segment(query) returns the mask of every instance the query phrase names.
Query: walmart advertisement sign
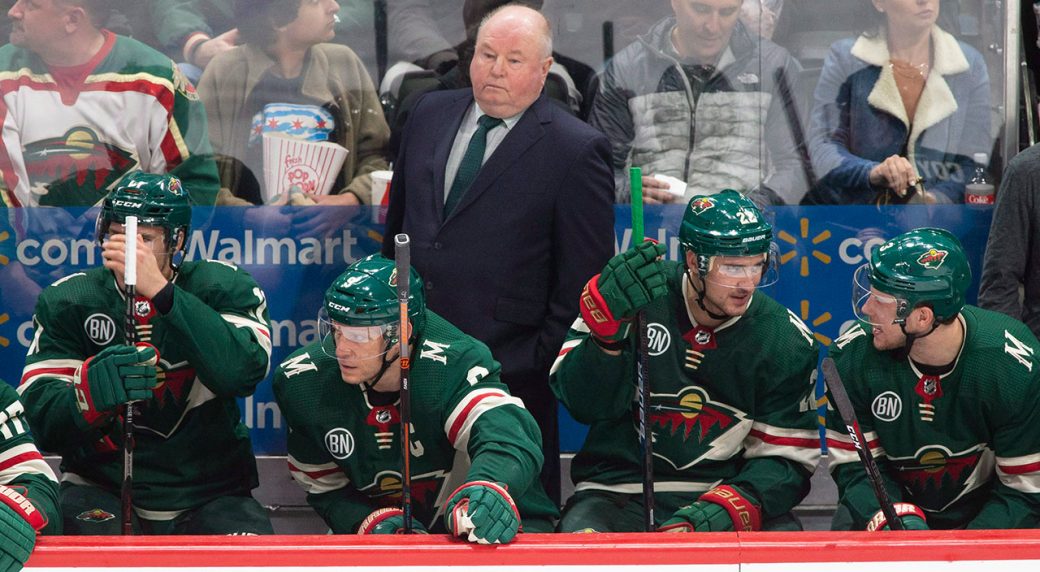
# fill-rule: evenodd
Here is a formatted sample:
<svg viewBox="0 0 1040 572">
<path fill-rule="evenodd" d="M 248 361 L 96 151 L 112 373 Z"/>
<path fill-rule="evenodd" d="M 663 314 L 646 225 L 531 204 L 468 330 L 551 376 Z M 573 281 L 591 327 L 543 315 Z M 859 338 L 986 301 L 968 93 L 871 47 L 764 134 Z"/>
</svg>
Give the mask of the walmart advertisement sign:
<svg viewBox="0 0 1040 572">
<path fill-rule="evenodd" d="M 327 208 L 258 207 L 195 209 L 187 260 L 211 259 L 234 263 L 250 272 L 266 293 L 272 322 L 273 359 L 276 364 L 293 351 L 317 339 L 316 315 L 325 288 L 350 262 L 379 250 L 383 228 L 376 220 L 378 212 L 369 208 Z M 782 207 L 771 214 L 781 258 L 781 280 L 766 291 L 801 317 L 825 347 L 853 320 L 850 288 L 853 273 L 873 246 L 904 231 L 923 226 L 944 227 L 962 238 L 974 273 L 968 301 L 974 303 L 992 211 L 988 207 L 956 206 L 858 207 Z M 44 286 L 70 273 L 100 265 L 100 254 L 93 241 L 95 210 L 39 209 L 12 209 L 0 223 L 0 378 L 17 385 L 32 336 L 32 312 L 36 297 Z M 285 454 L 285 426 L 267 379 L 253 396 L 241 401 L 244 422 L 251 428 L 257 454 Z M 677 231 L 683 212 L 682 206 L 647 207 L 644 222 L 647 234 L 667 245 L 670 259 L 681 258 Z M 616 247 L 622 250 L 631 244 L 630 209 L 620 205 L 616 209 Z M 567 418 L 561 421 L 563 450 L 576 450 L 584 437 L 584 428 Z"/>
</svg>

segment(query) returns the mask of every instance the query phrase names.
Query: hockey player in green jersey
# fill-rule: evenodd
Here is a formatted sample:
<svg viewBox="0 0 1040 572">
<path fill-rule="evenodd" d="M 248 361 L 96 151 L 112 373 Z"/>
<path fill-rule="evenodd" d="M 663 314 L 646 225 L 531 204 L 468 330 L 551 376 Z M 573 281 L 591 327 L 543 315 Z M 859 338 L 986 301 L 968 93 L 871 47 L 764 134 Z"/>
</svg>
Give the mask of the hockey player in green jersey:
<svg viewBox="0 0 1040 572">
<path fill-rule="evenodd" d="M 120 485 L 123 480 L 121 403 L 137 400 L 133 493 L 135 528 L 144 533 L 187 534 L 272 533 L 269 517 L 249 492 L 258 485 L 256 465 L 246 427 L 241 423 L 236 398 L 250 395 L 269 370 L 271 345 L 265 294 L 247 273 L 225 262 L 197 261 L 180 263 L 189 235 L 191 208 L 188 196 L 177 177 L 133 172 L 105 199 L 96 225 L 104 266 L 62 278 L 43 291 L 35 308 L 33 337 L 19 390 L 40 448 L 62 454 L 61 506 L 67 534 L 117 534 L 120 530 Z M 139 340 L 152 345 L 137 347 L 125 344 L 126 303 L 122 284 L 125 256 L 124 222 L 129 215 L 138 216 L 137 285 L 133 322 Z"/>
<path fill-rule="evenodd" d="M 1040 522 L 1040 370 L 1036 354 L 1040 345 L 1024 324 L 1000 314 L 964 304 L 971 277 L 970 267 L 958 239 L 946 230 L 926 228 L 908 232 L 874 248 L 868 262 L 855 272 L 853 302 L 859 321 L 836 339 L 830 350 L 856 413 L 864 437 L 879 466 L 885 486 L 905 529 L 999 528 L 1035 528 Z M 839 506 L 832 523 L 833 529 L 876 530 L 888 527 L 839 414 L 831 412 L 826 423 L 831 472 L 839 491 Z"/>
<path fill-rule="evenodd" d="M 400 374 L 400 316 L 396 288 L 398 277 L 392 261 L 375 254 L 353 264 L 329 286 L 319 318 L 320 341 L 296 351 L 276 369 L 274 393 L 288 426 L 288 458 L 290 474 L 308 492 L 307 501 L 336 533 L 383 534 L 403 531 L 401 502 L 402 464 L 399 408 Z M 520 400 L 511 396 L 499 377 L 500 368 L 484 344 L 465 334 L 425 307 L 422 282 L 413 269 L 409 278 L 411 445 L 410 459 L 413 526 L 417 532 L 448 532 L 476 543 L 509 543 L 518 532 L 550 532 L 558 512 L 537 479 L 543 461 L 539 428 Z"/>
<path fill-rule="evenodd" d="M 24 409 L 14 389 L 0 379 L 0 572 L 13 572 L 19 570 L 28 558 L 35 544 L 37 534 L 60 534 L 62 527 L 61 516 L 57 509 L 58 485 L 54 473 L 44 461 L 34 442 L 24 415 Z"/>
<path fill-rule="evenodd" d="M 586 286 L 580 301 L 581 317 L 575 322 L 552 369 L 551 386 L 577 421 L 592 425 L 586 441 L 571 465 L 575 493 L 564 510 L 560 531 L 626 532 L 643 530 L 641 495 L 641 453 L 637 442 L 635 376 L 636 344 L 629 334 L 631 320 L 640 308 L 646 311 L 650 394 L 648 429 L 653 439 L 656 524 L 668 531 L 780 530 L 801 528 L 789 511 L 805 496 L 820 453 L 811 396 L 819 347 L 810 330 L 794 314 L 756 289 L 776 280 L 776 256 L 771 247 L 772 227 L 749 199 L 730 189 L 714 195 L 694 197 L 687 206 L 679 232 L 683 261 L 661 261 L 665 247 L 648 241 L 615 256 Z"/>
</svg>

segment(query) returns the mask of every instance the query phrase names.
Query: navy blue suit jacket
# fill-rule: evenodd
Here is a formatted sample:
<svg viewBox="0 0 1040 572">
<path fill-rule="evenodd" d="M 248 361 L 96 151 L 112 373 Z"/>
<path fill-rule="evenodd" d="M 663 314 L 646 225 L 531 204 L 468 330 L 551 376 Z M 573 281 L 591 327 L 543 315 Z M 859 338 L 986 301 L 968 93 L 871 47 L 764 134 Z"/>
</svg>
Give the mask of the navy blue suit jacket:
<svg viewBox="0 0 1040 572">
<path fill-rule="evenodd" d="M 601 270 L 614 251 L 613 179 L 609 143 L 605 136 L 541 96 L 521 117 L 486 163 L 451 215 L 444 220 L 445 167 L 452 144 L 465 113 L 474 100 L 470 89 L 430 92 L 418 101 L 406 126 L 392 182 L 383 254 L 393 258 L 393 236 L 401 231 L 410 234 L 412 264 L 426 282 L 426 305 L 467 333 L 486 343 L 502 366 L 502 378 L 538 418 L 540 406 L 555 404 L 548 386 L 548 372 L 577 313 L 579 294 L 586 281 Z"/>
</svg>

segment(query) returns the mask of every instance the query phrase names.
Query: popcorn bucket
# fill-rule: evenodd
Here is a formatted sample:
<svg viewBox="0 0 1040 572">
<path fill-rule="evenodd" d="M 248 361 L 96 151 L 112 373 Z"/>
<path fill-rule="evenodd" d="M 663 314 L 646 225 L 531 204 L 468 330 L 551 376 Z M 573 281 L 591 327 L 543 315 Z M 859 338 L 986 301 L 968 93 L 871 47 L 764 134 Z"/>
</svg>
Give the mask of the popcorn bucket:
<svg viewBox="0 0 1040 572">
<path fill-rule="evenodd" d="M 372 215 L 372 222 L 381 223 L 385 223 L 389 198 L 389 191 L 393 172 L 386 170 L 379 170 L 371 172 L 371 195 Z"/>
<path fill-rule="evenodd" d="M 282 135 L 264 133 L 263 138 L 263 156 L 265 185 L 263 199 L 266 204 L 281 203 L 292 192 L 301 192 L 308 195 L 327 195 L 331 191 L 348 153 L 347 149 L 338 144 L 326 141 L 314 142 L 290 138 Z"/>
</svg>

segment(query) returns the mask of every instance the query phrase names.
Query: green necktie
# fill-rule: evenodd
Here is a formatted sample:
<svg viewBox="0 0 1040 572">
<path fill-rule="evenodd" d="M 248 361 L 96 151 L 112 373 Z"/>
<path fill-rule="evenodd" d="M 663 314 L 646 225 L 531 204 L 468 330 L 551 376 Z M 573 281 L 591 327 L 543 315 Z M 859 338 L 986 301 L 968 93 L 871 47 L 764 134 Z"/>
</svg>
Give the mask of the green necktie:
<svg viewBox="0 0 1040 572">
<path fill-rule="evenodd" d="M 444 218 L 448 217 L 476 178 L 482 165 L 486 147 L 487 133 L 492 129 L 504 123 L 502 119 L 491 117 L 483 114 L 478 120 L 478 126 L 470 140 L 460 164 L 444 206 Z"/>
</svg>

